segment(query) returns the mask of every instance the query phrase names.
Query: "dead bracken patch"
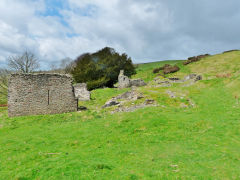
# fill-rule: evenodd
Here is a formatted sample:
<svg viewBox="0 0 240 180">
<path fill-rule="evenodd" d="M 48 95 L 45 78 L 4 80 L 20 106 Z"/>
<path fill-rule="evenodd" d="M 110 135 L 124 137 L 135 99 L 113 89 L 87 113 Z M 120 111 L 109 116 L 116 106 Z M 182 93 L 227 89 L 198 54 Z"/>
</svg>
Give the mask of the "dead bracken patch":
<svg viewBox="0 0 240 180">
<path fill-rule="evenodd" d="M 9 105 L 5 104 L 0 104 L 0 107 L 7 107 Z"/>
<path fill-rule="evenodd" d="M 205 54 L 203 55 L 196 56 L 192 57 L 189 57 L 188 60 L 183 63 L 183 65 L 187 65 L 191 63 L 199 61 L 203 58 L 210 56 L 210 54 Z"/>
<path fill-rule="evenodd" d="M 176 72 L 180 70 L 180 68 L 176 65 L 173 66 L 169 64 L 165 64 L 164 66 L 157 68 L 156 67 L 153 71 L 154 74 L 155 72 L 155 74 L 160 72 L 162 69 L 163 73 L 162 76 L 164 76 L 164 74 L 167 74 Z"/>
<path fill-rule="evenodd" d="M 230 73 L 226 73 L 228 74 L 217 74 L 216 77 L 219 78 L 228 78 L 232 77 L 232 74 Z"/>
</svg>

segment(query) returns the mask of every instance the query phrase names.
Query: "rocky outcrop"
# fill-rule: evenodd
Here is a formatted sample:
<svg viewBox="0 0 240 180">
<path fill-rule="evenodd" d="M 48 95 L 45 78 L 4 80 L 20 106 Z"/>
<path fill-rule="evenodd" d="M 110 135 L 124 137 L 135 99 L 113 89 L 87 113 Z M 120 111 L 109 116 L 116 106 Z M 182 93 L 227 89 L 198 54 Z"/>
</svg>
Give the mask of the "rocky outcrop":
<svg viewBox="0 0 240 180">
<path fill-rule="evenodd" d="M 157 106 L 157 105 L 156 101 L 155 101 L 151 99 L 146 99 L 144 103 L 140 104 L 127 107 L 128 106 L 121 106 L 121 105 L 113 111 L 112 112 L 112 113 L 125 112 L 132 112 L 136 110 L 148 107 L 152 107 Z"/>
<path fill-rule="evenodd" d="M 123 89 L 123 88 L 127 88 L 135 86 L 138 87 L 144 86 L 147 84 L 141 79 L 130 79 L 126 76 L 124 74 L 124 70 L 121 70 L 119 75 L 118 77 L 118 81 L 119 85 L 118 88 Z"/>
<path fill-rule="evenodd" d="M 101 107 L 104 108 L 105 108 L 118 105 L 119 104 L 121 103 L 117 101 L 117 100 L 113 98 L 111 99 L 110 100 L 106 102 L 104 106 Z"/>
<path fill-rule="evenodd" d="M 130 81 L 130 85 L 131 87 L 136 86 L 134 87 L 139 87 L 147 85 L 142 79 L 133 79 L 131 80 Z"/>
<path fill-rule="evenodd" d="M 78 98 L 79 101 L 86 101 L 90 100 L 91 96 L 90 90 L 89 92 L 87 89 L 87 84 L 85 83 L 79 83 L 74 85 L 74 89 L 75 97 Z"/>
<path fill-rule="evenodd" d="M 112 98 L 106 102 L 104 106 L 101 107 L 104 108 L 112 106 L 115 106 L 121 104 L 122 104 L 126 101 L 135 101 L 144 97 L 142 94 L 134 90 L 131 90 Z M 123 100 L 125 101 L 120 101 Z"/>
<path fill-rule="evenodd" d="M 142 94 L 137 92 L 138 91 L 132 90 L 130 91 L 128 91 L 124 93 L 119 95 L 116 97 L 115 98 L 115 99 L 120 100 L 136 100 L 140 99 L 144 97 Z"/>
<path fill-rule="evenodd" d="M 190 74 L 184 77 L 184 81 L 193 80 L 196 82 L 197 81 L 202 80 L 202 76 L 200 75 L 194 74 Z"/>
</svg>

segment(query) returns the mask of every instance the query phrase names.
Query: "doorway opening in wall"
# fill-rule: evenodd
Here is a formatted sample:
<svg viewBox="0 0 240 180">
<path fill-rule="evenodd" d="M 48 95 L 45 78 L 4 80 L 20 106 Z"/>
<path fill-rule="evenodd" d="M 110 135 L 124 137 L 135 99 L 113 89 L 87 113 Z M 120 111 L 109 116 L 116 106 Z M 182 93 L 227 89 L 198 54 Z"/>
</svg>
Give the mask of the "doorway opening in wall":
<svg viewBox="0 0 240 180">
<path fill-rule="evenodd" d="M 50 94 L 50 90 L 48 90 L 48 106 L 50 103 L 50 96 L 49 98 Z"/>
</svg>

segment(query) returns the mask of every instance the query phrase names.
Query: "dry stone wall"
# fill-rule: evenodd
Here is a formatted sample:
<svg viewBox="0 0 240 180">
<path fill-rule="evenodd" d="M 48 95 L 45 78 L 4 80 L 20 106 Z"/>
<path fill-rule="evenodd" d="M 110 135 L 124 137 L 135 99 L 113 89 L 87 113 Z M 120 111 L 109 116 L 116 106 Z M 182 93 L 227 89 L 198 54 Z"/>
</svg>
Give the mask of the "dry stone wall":
<svg viewBox="0 0 240 180">
<path fill-rule="evenodd" d="M 72 85 L 72 79 L 69 75 L 51 74 L 12 74 L 9 79 L 8 100 L 8 114 L 10 117 L 17 116 L 33 115 L 46 114 L 54 114 L 77 111 L 78 105 L 78 101 L 74 95 L 74 89 Z"/>
</svg>

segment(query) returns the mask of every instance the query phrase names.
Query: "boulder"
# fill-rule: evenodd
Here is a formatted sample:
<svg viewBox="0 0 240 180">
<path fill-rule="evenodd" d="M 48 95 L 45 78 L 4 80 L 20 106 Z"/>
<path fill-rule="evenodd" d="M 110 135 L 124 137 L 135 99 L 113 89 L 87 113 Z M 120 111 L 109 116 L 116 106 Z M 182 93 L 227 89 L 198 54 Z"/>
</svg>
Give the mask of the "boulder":
<svg viewBox="0 0 240 180">
<path fill-rule="evenodd" d="M 190 74 L 184 77 L 185 82 L 186 81 L 193 79 L 195 79 L 197 76 L 197 74 Z"/>
<path fill-rule="evenodd" d="M 110 99 L 110 100 L 106 102 L 104 106 L 101 107 L 104 108 L 112 106 L 118 105 L 121 103 L 119 102 L 115 99 Z"/>
<path fill-rule="evenodd" d="M 133 79 L 129 81 L 131 82 L 130 83 L 131 87 L 135 86 L 138 87 L 144 86 L 147 84 L 141 79 Z"/>
<path fill-rule="evenodd" d="M 195 82 L 196 81 L 202 80 L 202 76 L 200 75 L 199 75 L 195 78 Z"/>
</svg>

